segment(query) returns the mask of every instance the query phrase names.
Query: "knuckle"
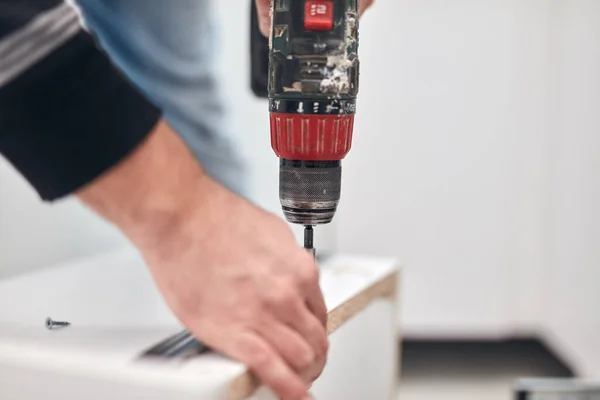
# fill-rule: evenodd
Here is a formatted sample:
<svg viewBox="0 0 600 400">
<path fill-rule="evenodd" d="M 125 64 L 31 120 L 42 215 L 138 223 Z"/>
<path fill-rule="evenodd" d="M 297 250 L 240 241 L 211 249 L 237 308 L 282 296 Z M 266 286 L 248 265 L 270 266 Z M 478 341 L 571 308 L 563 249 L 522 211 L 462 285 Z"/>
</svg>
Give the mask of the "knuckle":
<svg viewBox="0 0 600 400">
<path fill-rule="evenodd" d="M 310 368 L 312 366 L 316 359 L 315 353 L 309 349 L 305 349 L 305 350 L 298 351 L 298 354 L 296 354 L 295 359 L 297 363 L 297 367 L 301 370 L 305 370 Z"/>
<path fill-rule="evenodd" d="M 294 376 L 293 379 L 285 379 L 281 378 L 273 385 L 279 390 L 275 390 L 282 396 L 281 399 L 286 399 L 295 400 L 306 399 L 307 393 L 307 389 L 300 377 Z"/>
<path fill-rule="evenodd" d="M 300 338 L 298 338 L 294 341 L 290 341 L 286 344 L 287 350 L 284 350 L 284 353 L 287 353 L 285 357 L 291 365 L 293 365 L 296 370 L 300 372 L 305 372 L 312 367 L 317 358 L 315 353 L 309 344 Z"/>
<path fill-rule="evenodd" d="M 290 306 L 295 302 L 297 293 L 291 285 L 285 281 L 281 281 L 274 284 L 267 295 L 267 300 L 269 304 L 274 306 L 286 308 Z"/>
<path fill-rule="evenodd" d="M 319 276 L 319 271 L 317 265 L 311 257 L 307 255 L 303 255 L 298 262 L 296 269 L 298 277 L 302 284 L 311 283 L 317 283 Z"/>
<path fill-rule="evenodd" d="M 325 368 L 326 362 L 326 358 L 323 358 L 319 360 L 319 361 L 312 372 L 310 379 L 313 381 L 317 380 L 322 374 Z"/>
<path fill-rule="evenodd" d="M 319 355 L 322 356 L 326 355 L 329 350 L 329 340 L 327 334 L 325 330 L 321 325 L 316 324 L 311 327 L 312 336 L 315 338 L 316 344 L 316 349 Z"/>
<path fill-rule="evenodd" d="M 314 263 L 310 263 L 312 264 L 305 265 L 301 268 L 299 270 L 300 280 L 301 278 L 302 283 L 316 283 L 318 282 L 319 272 L 318 274 L 318 269 Z"/>
<path fill-rule="evenodd" d="M 252 334 L 243 334 L 239 340 L 239 350 L 242 355 L 243 361 L 248 364 L 249 367 L 253 369 L 261 369 L 273 363 L 274 355 L 266 345 L 265 345 Z"/>
<path fill-rule="evenodd" d="M 260 369 L 267 368 L 273 364 L 275 358 L 274 354 L 270 351 L 265 349 L 255 353 L 253 357 L 249 362 L 249 366 L 254 369 Z"/>
</svg>

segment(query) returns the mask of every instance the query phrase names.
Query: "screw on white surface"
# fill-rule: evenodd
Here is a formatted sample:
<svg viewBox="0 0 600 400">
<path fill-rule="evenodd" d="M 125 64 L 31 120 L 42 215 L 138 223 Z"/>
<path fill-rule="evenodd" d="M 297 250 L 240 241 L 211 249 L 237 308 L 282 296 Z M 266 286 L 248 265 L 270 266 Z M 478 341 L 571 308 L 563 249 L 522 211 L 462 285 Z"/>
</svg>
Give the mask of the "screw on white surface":
<svg viewBox="0 0 600 400">
<path fill-rule="evenodd" d="M 58 328 L 62 328 L 67 327 L 71 325 L 70 322 L 62 321 L 54 321 L 49 317 L 48 317 L 45 322 L 45 327 L 49 330 L 55 329 Z"/>
</svg>

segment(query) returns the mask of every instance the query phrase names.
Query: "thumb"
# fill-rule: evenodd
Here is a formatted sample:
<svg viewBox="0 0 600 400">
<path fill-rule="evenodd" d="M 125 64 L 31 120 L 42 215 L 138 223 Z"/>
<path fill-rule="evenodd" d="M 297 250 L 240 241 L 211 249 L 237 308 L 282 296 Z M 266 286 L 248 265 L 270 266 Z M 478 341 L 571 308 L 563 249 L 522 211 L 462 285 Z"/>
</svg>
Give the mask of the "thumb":
<svg viewBox="0 0 600 400">
<path fill-rule="evenodd" d="M 270 36 L 271 20 L 270 10 L 271 4 L 271 0 L 256 0 L 257 15 L 259 24 L 259 28 L 261 32 L 264 36 Z"/>
</svg>

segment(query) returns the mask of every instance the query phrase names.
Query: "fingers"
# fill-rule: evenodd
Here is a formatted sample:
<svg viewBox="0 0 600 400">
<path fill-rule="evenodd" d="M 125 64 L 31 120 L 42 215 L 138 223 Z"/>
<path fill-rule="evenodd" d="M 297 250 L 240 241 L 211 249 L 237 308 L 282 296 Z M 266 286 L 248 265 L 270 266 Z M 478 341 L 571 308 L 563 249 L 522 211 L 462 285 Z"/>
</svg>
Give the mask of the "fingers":
<svg viewBox="0 0 600 400">
<path fill-rule="evenodd" d="M 273 347 L 282 357 L 296 372 L 310 376 L 316 360 L 316 353 L 306 340 L 300 336 L 300 334 L 288 326 L 278 321 L 273 321 L 269 323 L 263 323 L 257 330 L 265 340 L 270 343 Z"/>
<path fill-rule="evenodd" d="M 257 12 L 259 24 L 259 29 L 263 35 L 268 37 L 270 34 L 271 25 L 270 6 L 271 0 L 256 0 Z"/>
<path fill-rule="evenodd" d="M 298 268 L 298 272 L 300 281 L 300 287 L 302 292 L 306 297 L 306 302 L 309 309 L 318 319 L 325 328 L 327 324 L 327 310 L 325 301 L 319 282 L 319 271 L 313 259 L 312 259 L 306 261 L 302 266 Z"/>
<path fill-rule="evenodd" d="M 315 316 L 319 321 L 324 328 L 327 328 L 327 310 L 325 300 L 323 294 L 318 285 L 314 287 L 307 289 L 307 295 L 306 304 L 309 309 Z"/>
<path fill-rule="evenodd" d="M 296 300 L 288 303 L 272 304 L 269 307 L 275 316 L 294 330 L 309 343 L 314 352 L 317 357 L 322 357 L 326 355 L 329 346 L 327 334 L 326 330 L 324 326 L 302 301 Z"/>
<path fill-rule="evenodd" d="M 327 361 L 327 357 L 322 357 L 315 360 L 311 365 L 302 375 L 303 380 L 309 384 L 308 388 L 311 389 L 312 385 L 321 375 L 324 370 Z"/>
<path fill-rule="evenodd" d="M 326 356 L 318 359 L 316 361 L 313 365 L 313 367 L 310 372 L 309 378 L 311 383 L 312 382 L 313 382 L 319 378 L 324 370 L 327 362 L 327 358 Z"/>
<path fill-rule="evenodd" d="M 299 263 L 295 263 L 294 269 L 297 274 L 297 279 L 294 283 L 276 282 L 270 284 L 264 298 L 265 311 L 282 324 L 286 325 L 308 344 L 313 352 L 313 359 L 326 356 L 329 345 L 325 324 L 326 314 L 325 305 L 318 284 L 318 275 L 313 259 L 307 256 L 306 260 L 301 258 Z M 310 300 L 314 304 L 314 308 L 318 309 L 319 318 L 308 304 L 307 292 L 315 293 L 316 300 Z"/>
<path fill-rule="evenodd" d="M 319 378 L 325 368 L 327 356 L 316 357 L 315 352 L 305 340 L 296 332 L 287 326 L 279 323 L 274 322 L 270 324 L 262 324 L 267 329 L 260 329 L 258 333 L 281 355 L 283 359 L 302 379 L 309 389 L 314 381 Z"/>
<path fill-rule="evenodd" d="M 359 0 L 359 15 L 362 15 L 369 7 L 373 5 L 374 1 L 375 0 Z"/>
<path fill-rule="evenodd" d="M 316 350 L 316 354 L 320 357 L 326 355 L 328 348 L 328 340 L 326 328 L 327 324 L 327 310 L 323 294 L 320 288 L 319 281 L 319 272 L 314 259 L 306 254 L 300 264 L 296 269 L 298 275 L 300 291 L 304 296 L 305 304 L 296 303 L 292 304 L 293 308 L 291 309 L 295 318 L 288 321 L 300 334 L 308 340 Z"/>
<path fill-rule="evenodd" d="M 242 333 L 237 338 L 230 355 L 247 365 L 257 378 L 263 383 L 269 387 L 283 400 L 301 400 L 310 399 L 307 386 L 303 381 L 286 363 L 267 342 L 256 334 L 252 333 Z"/>
</svg>

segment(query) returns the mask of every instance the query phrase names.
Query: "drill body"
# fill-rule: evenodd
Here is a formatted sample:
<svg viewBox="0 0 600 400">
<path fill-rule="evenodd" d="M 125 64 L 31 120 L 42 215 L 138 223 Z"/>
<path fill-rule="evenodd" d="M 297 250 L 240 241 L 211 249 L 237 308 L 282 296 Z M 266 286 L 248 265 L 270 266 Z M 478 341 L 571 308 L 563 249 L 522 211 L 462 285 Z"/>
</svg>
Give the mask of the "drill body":
<svg viewBox="0 0 600 400">
<path fill-rule="evenodd" d="M 269 42 L 269 69 L 268 90 L 270 117 L 271 145 L 280 160 L 280 200 L 285 217 L 288 222 L 305 225 L 305 247 L 312 247 L 312 226 L 331 222 L 337 209 L 341 194 L 341 162 L 351 149 L 359 76 L 358 43 L 358 0 L 272 0 L 272 27 Z"/>
</svg>

